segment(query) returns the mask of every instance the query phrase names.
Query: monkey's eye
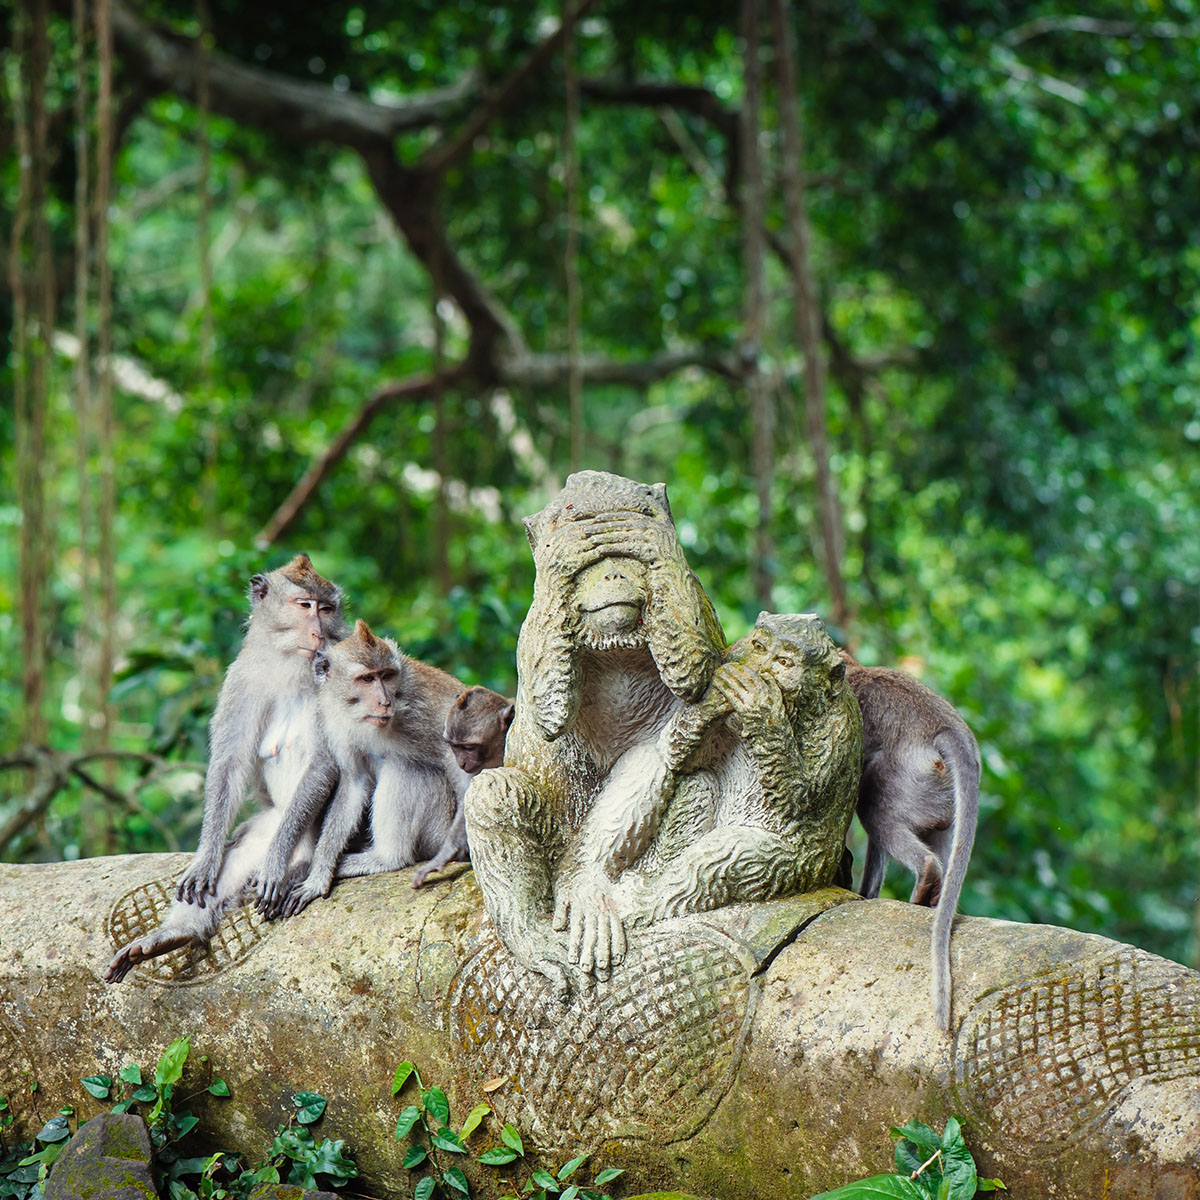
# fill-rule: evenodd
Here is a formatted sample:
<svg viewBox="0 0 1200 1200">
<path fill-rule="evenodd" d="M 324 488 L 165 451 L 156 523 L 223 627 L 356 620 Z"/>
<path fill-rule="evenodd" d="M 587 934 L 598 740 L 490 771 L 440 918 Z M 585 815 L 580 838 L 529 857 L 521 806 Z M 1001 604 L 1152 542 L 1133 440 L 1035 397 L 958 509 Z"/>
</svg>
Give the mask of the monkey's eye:
<svg viewBox="0 0 1200 1200">
<path fill-rule="evenodd" d="M 313 601 L 307 598 L 298 598 L 293 602 L 302 608 L 309 609 L 313 607 Z"/>
<path fill-rule="evenodd" d="M 389 668 L 379 672 L 379 678 L 384 682 L 390 683 L 395 681 L 398 677 L 398 673 L 395 669 Z"/>
<path fill-rule="evenodd" d="M 327 615 L 332 614 L 335 610 L 335 606 L 330 603 L 324 603 L 319 606 L 319 611 L 323 614 Z"/>
</svg>

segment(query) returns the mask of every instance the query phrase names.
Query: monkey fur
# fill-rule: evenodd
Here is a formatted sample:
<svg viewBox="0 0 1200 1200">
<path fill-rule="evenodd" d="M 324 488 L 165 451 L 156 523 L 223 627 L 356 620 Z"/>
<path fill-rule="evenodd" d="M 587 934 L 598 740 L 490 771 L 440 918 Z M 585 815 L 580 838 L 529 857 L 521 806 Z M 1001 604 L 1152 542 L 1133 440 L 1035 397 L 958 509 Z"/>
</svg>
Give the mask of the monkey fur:
<svg viewBox="0 0 1200 1200">
<path fill-rule="evenodd" d="M 470 775 L 502 765 L 507 734 L 515 712 L 514 702 L 485 687 L 473 686 L 462 692 L 448 710 L 442 737 L 451 748 L 461 770 Z"/>
<path fill-rule="evenodd" d="M 391 639 L 377 637 L 361 619 L 351 635 L 314 659 L 321 726 L 338 775 L 338 785 L 324 820 L 307 878 L 293 881 L 279 908 L 281 915 L 295 915 L 315 899 L 328 895 L 336 879 L 396 870 L 432 857 L 413 884 L 452 861 L 466 859 L 465 823 L 461 812 L 463 796 L 471 777 L 459 767 L 449 746 L 441 739 L 447 712 L 463 688 L 459 681 L 436 668 L 403 655 Z M 369 811 L 370 842 L 364 849 L 346 854 L 346 849 Z"/>
<path fill-rule="evenodd" d="M 311 662 L 329 641 L 345 636 L 340 589 L 316 573 L 307 555 L 300 554 L 282 568 L 254 576 L 250 583 L 251 614 L 240 653 L 227 670 L 209 728 L 210 753 L 205 782 L 205 802 L 199 846 L 161 926 L 119 950 L 106 970 L 105 981 L 119 983 L 136 964 L 187 944 L 203 945 L 210 939 L 224 913 L 247 900 L 302 781 L 315 798 L 306 821 L 296 825 L 284 857 L 284 866 L 305 860 L 314 850 L 316 824 L 334 785 L 315 720 L 316 694 Z M 248 791 L 265 800 L 265 808 L 241 824 L 227 846 L 225 840 Z"/>
<path fill-rule="evenodd" d="M 931 995 L 935 1021 L 940 1029 L 948 1030 L 951 1010 L 950 933 L 973 845 L 977 821 L 981 764 L 977 742 L 964 720 L 949 703 L 905 673 L 893 669 L 864 667 L 843 650 L 849 684 L 863 713 L 864 763 L 856 810 L 869 840 L 860 891 L 867 899 L 878 896 L 889 857 L 913 871 L 916 879 L 910 902 L 936 907 L 931 944 Z"/>
</svg>

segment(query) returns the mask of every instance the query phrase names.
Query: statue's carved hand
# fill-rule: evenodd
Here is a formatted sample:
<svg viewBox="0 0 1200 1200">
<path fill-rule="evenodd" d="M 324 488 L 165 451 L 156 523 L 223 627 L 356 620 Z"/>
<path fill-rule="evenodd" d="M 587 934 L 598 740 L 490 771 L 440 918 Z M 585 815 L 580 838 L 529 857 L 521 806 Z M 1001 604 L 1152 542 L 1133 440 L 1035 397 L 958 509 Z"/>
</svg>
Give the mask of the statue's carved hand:
<svg viewBox="0 0 1200 1200">
<path fill-rule="evenodd" d="M 576 880 L 559 893 L 553 920 L 553 929 L 569 931 L 568 959 L 587 974 L 608 979 L 611 967 L 623 961 L 626 947 L 624 924 L 615 904 L 607 881 L 590 873 Z"/>
<path fill-rule="evenodd" d="M 787 721 L 781 691 L 774 682 L 745 665 L 734 663 L 725 663 L 714 674 L 712 687 L 718 689 L 740 719 L 743 732 L 750 736 Z"/>
</svg>

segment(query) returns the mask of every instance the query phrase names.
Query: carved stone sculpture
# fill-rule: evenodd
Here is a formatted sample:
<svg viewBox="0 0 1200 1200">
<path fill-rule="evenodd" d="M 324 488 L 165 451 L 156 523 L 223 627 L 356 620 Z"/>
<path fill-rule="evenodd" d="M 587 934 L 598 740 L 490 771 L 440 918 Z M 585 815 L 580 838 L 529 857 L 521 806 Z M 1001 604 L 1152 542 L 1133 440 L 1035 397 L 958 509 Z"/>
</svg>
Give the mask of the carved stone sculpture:
<svg viewBox="0 0 1200 1200">
<path fill-rule="evenodd" d="M 579 472 L 544 510 L 525 522 L 537 572 L 533 601 L 518 642 L 518 711 L 507 741 L 506 767 L 482 774 L 467 793 L 467 817 L 472 859 L 490 918 L 517 960 L 549 978 L 563 999 L 585 982 L 606 979 L 625 954 L 627 930 L 675 916 L 808 890 L 835 880 L 841 864 L 861 763 L 861 721 L 834 647 L 817 617 L 761 615 L 753 633 L 728 654 L 719 623 L 679 544 L 663 484 L 649 486 L 602 472 Z"/>
</svg>

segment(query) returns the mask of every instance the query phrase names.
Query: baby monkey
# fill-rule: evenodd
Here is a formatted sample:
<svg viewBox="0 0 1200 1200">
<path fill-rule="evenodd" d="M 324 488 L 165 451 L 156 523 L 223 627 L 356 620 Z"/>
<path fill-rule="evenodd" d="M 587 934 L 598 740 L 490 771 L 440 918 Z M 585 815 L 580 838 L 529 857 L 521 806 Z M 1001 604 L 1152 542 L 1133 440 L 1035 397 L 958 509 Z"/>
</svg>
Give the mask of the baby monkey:
<svg viewBox="0 0 1200 1200">
<path fill-rule="evenodd" d="M 951 929 L 973 845 L 977 821 L 981 764 L 977 742 L 963 719 L 949 703 L 911 677 L 897 670 L 864 667 L 843 650 L 848 682 L 858 701 L 863 720 L 864 762 L 856 811 L 869 839 L 860 893 L 869 899 L 878 896 L 889 857 L 909 868 L 917 875 L 910 902 L 936 907 L 931 942 L 932 976 L 931 990 L 935 1021 L 943 1031 L 949 1028 L 951 994 L 949 947 Z"/>
<path fill-rule="evenodd" d="M 459 767 L 441 735 L 447 712 L 463 684 L 437 668 L 403 655 L 392 640 L 375 636 L 365 621 L 358 620 L 352 635 L 316 656 L 312 668 L 318 684 L 318 710 L 326 744 L 336 766 L 339 783 L 323 823 L 307 878 L 292 883 L 278 911 L 290 917 L 331 890 L 335 879 L 401 869 L 434 855 L 420 877 L 467 855 L 461 802 L 470 778 Z M 345 853 L 368 812 L 370 843 L 364 850 Z"/>
<path fill-rule="evenodd" d="M 469 775 L 476 775 L 480 770 L 502 766 L 507 732 L 512 723 L 515 710 L 514 702 L 485 687 L 473 685 L 457 697 L 447 713 L 442 739 L 451 747 L 460 768 Z"/>
</svg>

